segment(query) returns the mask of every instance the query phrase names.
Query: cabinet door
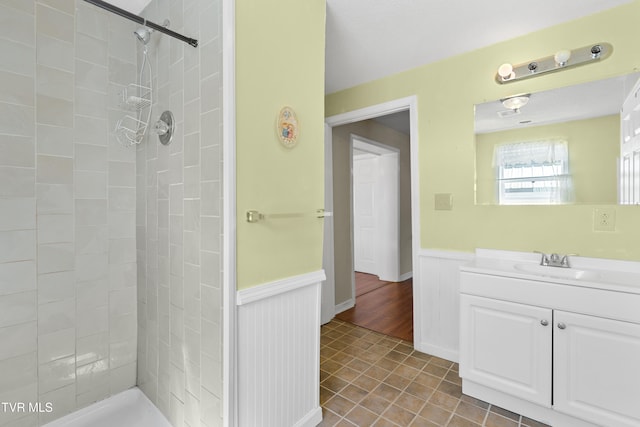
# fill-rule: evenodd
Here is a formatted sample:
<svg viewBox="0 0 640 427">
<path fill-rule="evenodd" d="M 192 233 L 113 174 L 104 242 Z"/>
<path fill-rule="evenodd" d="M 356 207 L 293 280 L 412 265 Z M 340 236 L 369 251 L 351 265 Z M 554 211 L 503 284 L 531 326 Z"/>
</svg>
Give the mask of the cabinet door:
<svg viewBox="0 0 640 427">
<path fill-rule="evenodd" d="M 460 373 L 461 377 L 498 390 L 547 407 L 551 407 L 552 343 L 552 313 L 550 309 L 478 297 L 462 294 L 461 301 Z"/>
<path fill-rule="evenodd" d="M 605 426 L 632 426 L 636 427 L 640 425 L 640 325 L 631 323 L 559 311 L 555 311 L 554 331 L 554 406 L 556 410 Z"/>
</svg>

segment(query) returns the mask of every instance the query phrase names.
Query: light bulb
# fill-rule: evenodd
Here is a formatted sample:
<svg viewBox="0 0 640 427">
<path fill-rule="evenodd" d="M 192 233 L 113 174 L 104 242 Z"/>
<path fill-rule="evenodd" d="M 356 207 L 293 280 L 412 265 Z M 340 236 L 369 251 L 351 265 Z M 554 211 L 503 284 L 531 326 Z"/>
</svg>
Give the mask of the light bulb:
<svg viewBox="0 0 640 427">
<path fill-rule="evenodd" d="M 502 79 L 503 80 L 508 80 L 514 77 L 515 75 L 513 72 L 513 67 L 512 65 L 508 63 L 503 63 L 498 69 L 498 74 Z"/>
<path fill-rule="evenodd" d="M 524 95 L 520 95 L 507 98 L 501 100 L 504 107 L 508 109 L 517 110 L 527 104 L 529 100 L 529 95 L 528 94 Z"/>
<path fill-rule="evenodd" d="M 554 59 L 557 65 L 561 66 L 565 66 L 570 58 L 571 56 L 571 51 L 569 50 L 564 49 L 559 51 L 554 55 Z"/>
</svg>

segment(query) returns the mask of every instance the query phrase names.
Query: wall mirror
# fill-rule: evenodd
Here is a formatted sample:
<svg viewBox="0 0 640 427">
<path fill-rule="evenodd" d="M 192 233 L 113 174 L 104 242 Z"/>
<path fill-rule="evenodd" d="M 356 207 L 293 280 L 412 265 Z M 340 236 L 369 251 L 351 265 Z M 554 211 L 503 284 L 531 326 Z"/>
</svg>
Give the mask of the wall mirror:
<svg viewBox="0 0 640 427">
<path fill-rule="evenodd" d="M 622 104 L 640 77 L 639 72 L 601 80 L 524 95 L 510 104 L 497 100 L 475 105 L 476 169 L 476 204 L 616 204 L 618 200 L 618 175 L 620 151 L 620 112 Z"/>
</svg>

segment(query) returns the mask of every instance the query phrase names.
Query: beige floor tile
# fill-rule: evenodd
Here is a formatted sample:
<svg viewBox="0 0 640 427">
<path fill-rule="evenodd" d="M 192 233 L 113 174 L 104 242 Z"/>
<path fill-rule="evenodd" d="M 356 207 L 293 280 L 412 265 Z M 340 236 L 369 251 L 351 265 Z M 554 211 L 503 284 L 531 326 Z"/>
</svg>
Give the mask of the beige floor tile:
<svg viewBox="0 0 640 427">
<path fill-rule="evenodd" d="M 418 415 L 422 417 L 427 420 L 437 424 L 443 427 L 450 418 L 452 414 L 451 412 L 430 403 L 427 403 L 419 413 Z"/>
<path fill-rule="evenodd" d="M 382 415 L 386 419 L 395 423 L 401 426 L 409 426 L 409 425 L 415 417 L 417 415 L 401 407 L 394 404 L 389 407 Z"/>
<path fill-rule="evenodd" d="M 453 362 L 414 350 L 412 344 L 399 339 L 390 337 L 337 320 L 321 327 L 320 374 L 320 400 L 323 411 L 322 427 L 371 427 L 375 426 L 416 427 L 551 427 L 527 418 L 514 413 L 462 394 L 458 363 Z"/>
<path fill-rule="evenodd" d="M 466 402 L 461 401 L 455 410 L 455 414 L 479 424 L 483 423 L 487 414 L 487 410 L 476 406 Z"/>
<path fill-rule="evenodd" d="M 519 422 L 508 418 L 503 417 L 492 412 L 489 412 L 485 422 L 485 427 L 518 427 Z"/>
</svg>

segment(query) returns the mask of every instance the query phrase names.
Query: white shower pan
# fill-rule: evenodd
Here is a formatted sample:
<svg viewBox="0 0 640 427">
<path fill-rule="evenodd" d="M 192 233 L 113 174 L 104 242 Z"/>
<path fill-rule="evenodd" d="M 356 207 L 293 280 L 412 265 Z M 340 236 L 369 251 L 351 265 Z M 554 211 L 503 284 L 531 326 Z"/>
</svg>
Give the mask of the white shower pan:
<svg viewBox="0 0 640 427">
<path fill-rule="evenodd" d="M 172 427 L 160 412 L 142 392 L 139 388 L 135 387 L 81 409 L 47 424 L 42 427 L 112 427 L 116 426 L 127 427 Z"/>
</svg>

